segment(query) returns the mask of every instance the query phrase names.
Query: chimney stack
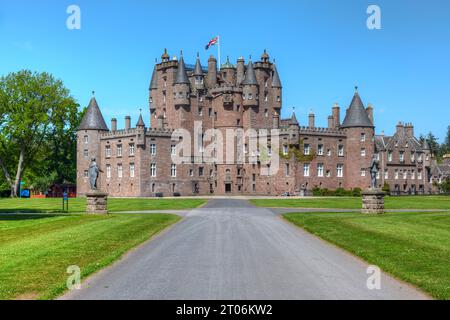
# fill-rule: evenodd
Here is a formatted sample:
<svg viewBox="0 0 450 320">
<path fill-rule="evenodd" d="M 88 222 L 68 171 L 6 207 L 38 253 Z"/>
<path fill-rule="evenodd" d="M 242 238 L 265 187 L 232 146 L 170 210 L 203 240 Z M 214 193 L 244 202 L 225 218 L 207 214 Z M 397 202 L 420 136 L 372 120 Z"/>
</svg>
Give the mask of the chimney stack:
<svg viewBox="0 0 450 320">
<path fill-rule="evenodd" d="M 315 126 L 315 115 L 311 112 L 309 115 L 309 126 L 310 128 L 314 128 Z"/>
<path fill-rule="evenodd" d="M 243 57 L 239 57 L 239 58 L 237 61 L 237 84 L 238 86 L 241 85 L 245 77 L 245 61 Z"/>
<path fill-rule="evenodd" d="M 414 127 L 412 123 L 406 123 L 405 126 L 405 132 L 408 137 L 414 137 Z"/>
<path fill-rule="evenodd" d="M 208 68 L 207 81 L 207 85 L 210 87 L 208 88 L 213 88 L 216 86 L 217 82 L 217 60 L 211 55 L 208 61 Z"/>
<path fill-rule="evenodd" d="M 404 131 L 404 126 L 402 122 L 399 122 L 396 127 L 396 132 L 399 133 L 403 133 Z"/>
<path fill-rule="evenodd" d="M 340 126 L 340 108 L 338 104 L 339 103 L 335 103 L 335 104 L 332 109 L 332 113 L 334 128 L 339 128 Z"/>
<path fill-rule="evenodd" d="M 111 121 L 111 131 L 113 132 L 117 131 L 117 120 L 116 118 L 112 118 Z"/>
<path fill-rule="evenodd" d="M 127 130 L 131 129 L 131 118 L 130 116 L 126 116 L 125 119 L 125 130 Z"/>
<path fill-rule="evenodd" d="M 332 129 L 333 127 L 334 129 L 334 120 L 333 116 L 329 116 L 328 119 L 328 128 Z"/>
<path fill-rule="evenodd" d="M 372 123 L 373 125 L 374 123 L 374 119 L 373 108 L 372 104 L 369 103 L 367 108 L 366 109 L 367 114 Z"/>
</svg>

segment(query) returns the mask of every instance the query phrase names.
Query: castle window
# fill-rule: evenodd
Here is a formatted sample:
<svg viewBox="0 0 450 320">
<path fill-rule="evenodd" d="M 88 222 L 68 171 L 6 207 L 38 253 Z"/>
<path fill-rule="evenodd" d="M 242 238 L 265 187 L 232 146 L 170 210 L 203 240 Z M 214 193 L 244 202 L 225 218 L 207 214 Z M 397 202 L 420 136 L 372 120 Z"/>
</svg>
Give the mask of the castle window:
<svg viewBox="0 0 450 320">
<path fill-rule="evenodd" d="M 204 168 L 203 167 L 199 167 L 199 176 L 204 176 Z"/>
<path fill-rule="evenodd" d="M 134 156 L 135 154 L 135 146 L 134 144 L 130 144 L 129 147 L 129 154 L 130 156 Z"/>
<path fill-rule="evenodd" d="M 303 168 L 304 172 L 304 175 L 305 177 L 309 177 L 310 175 L 310 164 L 304 164 Z"/>
<path fill-rule="evenodd" d="M 394 176 L 395 180 L 398 180 L 399 178 L 399 173 L 398 169 L 395 169 L 395 175 Z"/>
<path fill-rule="evenodd" d="M 208 116 L 211 117 L 212 117 L 212 108 L 209 108 L 208 111 Z"/>
<path fill-rule="evenodd" d="M 419 154 L 418 157 L 418 162 L 422 162 L 423 160 L 423 154 Z"/>
<path fill-rule="evenodd" d="M 84 142 L 86 145 L 89 141 L 89 138 L 86 134 L 86 136 L 84 136 Z"/>
<path fill-rule="evenodd" d="M 195 170 L 191 169 L 189 171 L 189 176 L 192 177 L 194 176 L 194 171 Z"/>
<path fill-rule="evenodd" d="M 171 177 L 173 177 L 173 178 L 177 176 L 177 168 L 176 164 L 172 164 L 171 167 Z"/>
<path fill-rule="evenodd" d="M 150 147 L 150 154 L 153 156 L 157 155 L 156 154 L 156 144 L 151 144 Z"/>
<path fill-rule="evenodd" d="M 239 112 L 240 110 L 240 105 L 237 105 L 236 107 L 236 111 Z"/>
<path fill-rule="evenodd" d="M 279 96 L 277 96 L 277 102 L 281 102 L 281 97 Z"/>
<path fill-rule="evenodd" d="M 365 169 L 361 169 L 361 177 L 365 177 L 366 175 L 366 170 Z"/>
<path fill-rule="evenodd" d="M 343 157 L 344 155 L 344 147 L 343 145 L 339 145 L 338 150 L 338 155 L 339 157 Z"/>
<path fill-rule="evenodd" d="M 118 169 L 118 178 L 122 178 L 123 176 L 123 169 L 122 164 L 118 164 L 117 171 Z"/>
<path fill-rule="evenodd" d="M 154 182 L 151 186 L 151 192 L 154 193 L 155 191 L 155 184 Z"/>
<path fill-rule="evenodd" d="M 363 148 L 361 150 L 361 157 L 365 157 L 366 155 L 366 150 L 367 149 Z"/>
<path fill-rule="evenodd" d="M 310 149 L 310 145 L 309 144 L 305 144 L 304 147 L 304 155 L 310 155 L 311 151 Z"/>
<path fill-rule="evenodd" d="M 361 142 L 365 142 L 366 140 L 366 134 L 365 133 L 361 133 Z"/>
<path fill-rule="evenodd" d="M 237 126 L 240 126 L 241 121 L 240 123 L 240 121 L 242 120 L 238 119 L 237 120 Z"/>
<path fill-rule="evenodd" d="M 111 165 L 108 164 L 106 167 L 106 176 L 109 180 L 111 177 Z"/>
<path fill-rule="evenodd" d="M 88 156 L 88 151 L 86 148 L 83 152 L 84 157 L 87 158 Z"/>
<path fill-rule="evenodd" d="M 285 173 L 287 177 L 288 176 L 290 175 L 290 167 L 289 163 L 286 163 Z"/>
<path fill-rule="evenodd" d="M 283 153 L 284 155 L 288 155 L 289 151 L 289 149 L 288 145 L 283 145 Z"/>
<path fill-rule="evenodd" d="M 417 178 L 420 180 L 422 179 L 422 170 L 419 169 L 418 172 Z"/>
<path fill-rule="evenodd" d="M 133 178 L 135 177 L 135 165 L 136 164 L 132 163 L 130 165 L 130 177 Z"/>
<path fill-rule="evenodd" d="M 344 173 L 343 168 L 343 164 L 338 164 L 337 167 L 337 177 L 342 178 Z"/>
<path fill-rule="evenodd" d="M 385 173 L 384 177 L 385 179 L 389 179 L 389 173 L 388 169 L 385 169 Z"/>
<path fill-rule="evenodd" d="M 265 109 L 264 114 L 266 118 L 269 116 L 268 109 Z"/>
<path fill-rule="evenodd" d="M 328 149 L 327 152 L 327 156 L 329 156 L 329 158 L 332 154 L 332 153 L 331 149 Z"/>
<path fill-rule="evenodd" d="M 199 116 L 203 116 L 203 109 L 204 108 L 200 107 L 198 109 L 198 114 Z"/>
<path fill-rule="evenodd" d="M 412 170 L 411 173 L 411 179 L 414 180 L 415 180 L 416 177 L 415 170 Z"/>
<path fill-rule="evenodd" d="M 157 167 L 156 169 L 156 165 L 157 164 L 153 163 L 151 165 L 151 171 L 150 169 L 151 173 L 151 177 L 156 177 L 156 173 L 157 171 L 156 172 Z"/>
<path fill-rule="evenodd" d="M 163 91 L 163 101 L 165 104 L 166 100 L 166 93 L 167 92 Z"/>
<path fill-rule="evenodd" d="M 392 162 L 393 160 L 393 155 L 392 151 L 389 151 L 388 154 L 388 162 Z"/>
<path fill-rule="evenodd" d="M 404 151 L 400 151 L 399 156 L 399 158 L 400 162 L 404 162 L 405 158 L 404 160 Z"/>
<path fill-rule="evenodd" d="M 415 153 L 411 153 L 411 162 L 415 162 Z"/>
<path fill-rule="evenodd" d="M 269 94 L 265 93 L 264 98 L 264 99 L 267 103 L 268 99 L 268 95 Z"/>
<path fill-rule="evenodd" d="M 84 178 L 89 178 L 89 174 L 88 170 L 85 170 L 84 173 Z"/>
<path fill-rule="evenodd" d="M 106 146 L 105 149 L 105 154 L 106 158 L 112 157 L 111 156 L 111 148 L 110 146 Z"/>
<path fill-rule="evenodd" d="M 272 147 L 270 146 L 268 146 L 268 156 L 272 156 Z"/>
<path fill-rule="evenodd" d="M 332 171 L 328 170 L 326 172 L 326 177 L 329 178 L 331 177 L 331 172 Z"/>
<path fill-rule="evenodd" d="M 318 154 L 319 156 L 323 156 L 324 154 L 324 148 L 323 144 L 319 144 L 318 147 Z"/>
<path fill-rule="evenodd" d="M 176 156 L 176 145 L 171 145 L 171 154 L 172 156 Z"/>
<path fill-rule="evenodd" d="M 118 145 L 117 148 L 117 157 L 122 157 L 122 145 Z"/>
<path fill-rule="evenodd" d="M 320 163 L 320 164 L 317 165 L 317 169 L 318 177 L 323 177 L 324 175 L 324 165 Z"/>
<path fill-rule="evenodd" d="M 407 172 L 408 171 L 404 170 L 403 175 L 403 179 L 406 180 L 407 178 Z"/>
</svg>

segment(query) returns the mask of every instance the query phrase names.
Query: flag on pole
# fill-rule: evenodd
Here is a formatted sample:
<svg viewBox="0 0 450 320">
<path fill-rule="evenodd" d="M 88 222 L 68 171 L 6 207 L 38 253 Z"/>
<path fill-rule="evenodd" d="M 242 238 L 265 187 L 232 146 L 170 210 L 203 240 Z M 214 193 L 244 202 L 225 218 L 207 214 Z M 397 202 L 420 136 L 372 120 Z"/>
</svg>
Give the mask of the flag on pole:
<svg viewBox="0 0 450 320">
<path fill-rule="evenodd" d="M 212 46 L 217 44 L 219 40 L 218 36 L 214 38 L 210 41 L 208 43 L 205 48 L 207 50 Z"/>
</svg>

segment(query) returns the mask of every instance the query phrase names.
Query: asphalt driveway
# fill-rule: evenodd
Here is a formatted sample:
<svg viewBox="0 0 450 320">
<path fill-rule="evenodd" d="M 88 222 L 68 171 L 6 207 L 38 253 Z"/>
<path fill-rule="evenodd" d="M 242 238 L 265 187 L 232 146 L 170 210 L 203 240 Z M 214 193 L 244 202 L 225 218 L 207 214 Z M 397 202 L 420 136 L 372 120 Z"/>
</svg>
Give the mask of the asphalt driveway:
<svg viewBox="0 0 450 320">
<path fill-rule="evenodd" d="M 128 254 L 119 262 L 83 282 L 82 289 L 69 292 L 61 299 L 179 299 L 200 300 L 223 299 L 252 299 L 257 300 L 278 299 L 426 299 L 427 295 L 382 273 L 381 290 L 368 290 L 367 285 L 367 264 L 340 249 L 335 247 L 284 221 L 277 213 L 267 209 L 253 207 L 246 200 L 218 199 L 210 201 L 206 206 L 187 213 L 184 220 L 156 238 Z"/>
</svg>

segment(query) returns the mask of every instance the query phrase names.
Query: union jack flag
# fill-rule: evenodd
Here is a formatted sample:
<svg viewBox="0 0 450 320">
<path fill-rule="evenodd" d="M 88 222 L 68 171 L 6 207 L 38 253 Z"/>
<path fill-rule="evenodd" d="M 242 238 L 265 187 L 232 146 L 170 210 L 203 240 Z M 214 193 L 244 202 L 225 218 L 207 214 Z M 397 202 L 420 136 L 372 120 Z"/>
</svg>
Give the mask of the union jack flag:
<svg viewBox="0 0 450 320">
<path fill-rule="evenodd" d="M 216 37 L 214 38 L 210 41 L 209 42 L 206 46 L 205 49 L 207 50 L 212 46 L 217 44 L 219 40 L 219 39 L 220 38 Z"/>
</svg>

